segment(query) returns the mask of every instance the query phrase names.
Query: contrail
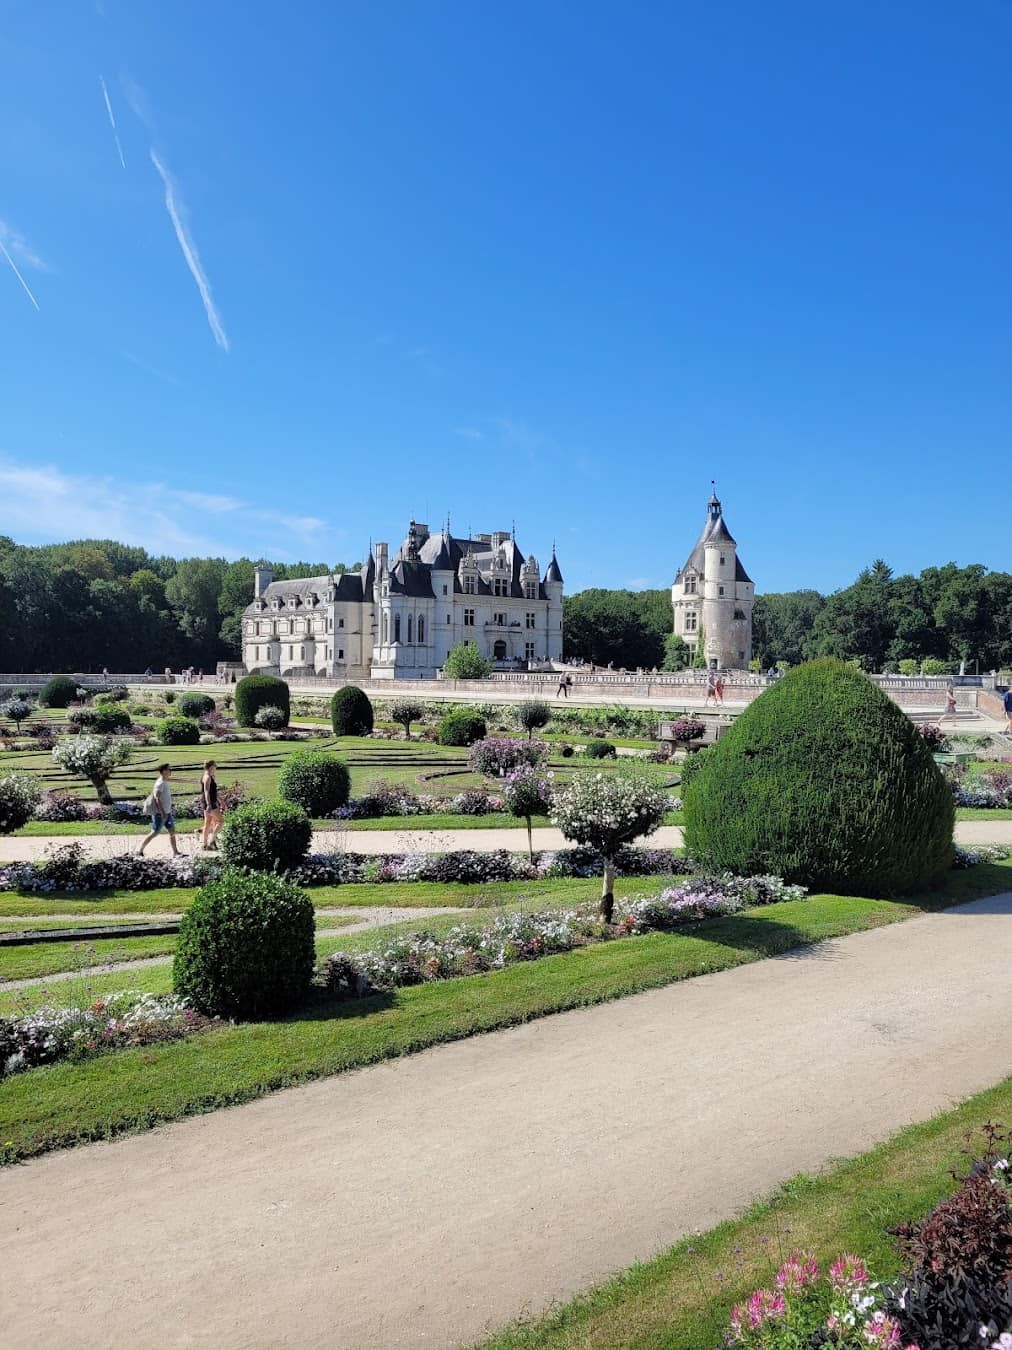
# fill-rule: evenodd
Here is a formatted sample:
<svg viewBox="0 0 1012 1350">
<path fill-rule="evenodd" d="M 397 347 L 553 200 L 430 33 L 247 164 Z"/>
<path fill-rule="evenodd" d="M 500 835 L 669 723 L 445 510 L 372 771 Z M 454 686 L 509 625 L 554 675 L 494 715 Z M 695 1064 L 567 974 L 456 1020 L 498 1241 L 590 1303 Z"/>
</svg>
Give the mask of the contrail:
<svg viewBox="0 0 1012 1350">
<path fill-rule="evenodd" d="M 0 250 L 16 276 L 37 311 L 39 311 L 40 307 L 27 283 L 18 269 L 10 255 L 1 238 L 0 240 Z"/>
<path fill-rule="evenodd" d="M 150 157 L 163 182 L 165 190 L 165 204 L 174 228 L 183 256 L 196 284 L 204 306 L 208 322 L 216 342 L 227 353 L 230 349 L 228 339 L 213 301 L 210 285 L 201 265 L 195 244 L 189 236 L 184 220 L 186 207 L 181 202 L 177 205 L 175 184 L 170 174 L 160 161 L 153 148 L 150 148 Z"/>
<path fill-rule="evenodd" d="M 119 138 L 114 116 L 104 78 L 100 75 L 100 83 L 111 127 L 114 134 L 114 139 L 121 163 L 122 168 L 126 168 L 125 161 Z"/>
</svg>

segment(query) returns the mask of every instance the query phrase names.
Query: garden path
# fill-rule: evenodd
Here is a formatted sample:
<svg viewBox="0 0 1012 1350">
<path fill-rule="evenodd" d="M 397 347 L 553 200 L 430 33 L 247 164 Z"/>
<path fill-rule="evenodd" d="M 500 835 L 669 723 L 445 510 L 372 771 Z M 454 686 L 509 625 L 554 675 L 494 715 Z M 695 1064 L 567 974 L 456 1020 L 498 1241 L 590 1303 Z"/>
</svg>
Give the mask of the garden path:
<svg viewBox="0 0 1012 1350">
<path fill-rule="evenodd" d="M 519 850 L 526 848 L 526 830 L 520 826 L 482 829 L 413 831 L 407 828 L 360 831 L 318 831 L 313 835 L 312 852 L 317 853 L 347 851 L 373 855 L 388 853 L 417 852 L 423 853 L 462 850 L 488 851 L 496 849 Z M 0 840 L 0 860 L 7 862 L 42 858 L 48 849 L 72 842 L 71 836 L 9 836 Z M 956 840 L 965 846 L 984 843 L 1012 844 L 1012 820 L 956 822 Z M 87 855 L 98 858 L 136 851 L 136 844 L 122 835 L 73 836 Z M 680 847 L 684 839 L 679 826 L 661 826 L 655 833 L 639 842 L 646 846 L 662 848 Z M 567 846 L 561 832 L 553 827 L 539 827 L 532 830 L 535 850 L 551 850 Z M 150 846 L 147 857 L 167 857 L 169 850 L 160 844 Z M 181 837 L 180 843 L 185 851 L 188 841 Z"/>
<path fill-rule="evenodd" d="M 457 907 L 358 907 L 317 910 L 316 938 L 338 937 L 398 922 L 454 913 L 473 913 L 473 910 Z M 171 964 L 173 955 L 140 958 L 133 961 L 111 962 L 52 974 L 45 976 L 9 981 L 0 977 L 0 989 L 5 992 L 45 985 L 70 979 L 86 979 L 123 970 Z M 353 917 L 355 922 L 332 928 L 326 926 L 327 915 Z"/>
<path fill-rule="evenodd" d="M 1011 893 L 732 970 L 434 1049 L 138 1135 L 50 1155 L 0 1173 L 0 1268 L 4 1273 L 3 1336 L 20 1350 L 205 1347 L 392 1348 L 457 1346 L 524 1312 L 533 1313 L 732 1214 L 789 1177 L 858 1151 L 1012 1073 L 1012 989 L 1007 970 Z"/>
</svg>

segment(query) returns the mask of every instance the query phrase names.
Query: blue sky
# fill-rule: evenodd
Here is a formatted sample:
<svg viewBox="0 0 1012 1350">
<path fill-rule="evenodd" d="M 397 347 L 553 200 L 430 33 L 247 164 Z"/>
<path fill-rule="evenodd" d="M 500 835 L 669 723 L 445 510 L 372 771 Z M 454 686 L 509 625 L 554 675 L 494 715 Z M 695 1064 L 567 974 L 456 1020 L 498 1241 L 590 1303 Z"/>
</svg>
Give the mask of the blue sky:
<svg viewBox="0 0 1012 1350">
<path fill-rule="evenodd" d="M 772 3 L 373 3 L 152 0 L 6 0 L 0 49 L 0 531 L 26 542 L 105 534 L 160 551 L 355 561 L 373 539 L 401 539 L 410 516 L 476 530 L 510 529 L 545 562 L 554 537 L 568 587 L 667 585 L 701 527 L 712 477 L 759 590 L 840 586 L 879 554 L 901 571 L 954 559 L 1007 569 L 1010 456 L 1011 8 L 1004 0 L 835 5 Z"/>
</svg>

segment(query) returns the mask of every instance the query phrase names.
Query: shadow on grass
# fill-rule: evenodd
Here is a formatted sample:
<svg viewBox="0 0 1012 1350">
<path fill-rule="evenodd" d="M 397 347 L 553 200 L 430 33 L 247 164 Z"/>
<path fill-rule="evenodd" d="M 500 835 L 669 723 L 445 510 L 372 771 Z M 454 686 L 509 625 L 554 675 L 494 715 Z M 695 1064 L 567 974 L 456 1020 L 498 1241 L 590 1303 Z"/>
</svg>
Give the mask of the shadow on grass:
<svg viewBox="0 0 1012 1350">
<path fill-rule="evenodd" d="M 761 957 L 787 955 L 797 958 L 828 957 L 820 952 L 823 942 L 806 931 L 787 921 L 777 919 L 753 917 L 748 912 L 725 919 L 708 920 L 674 930 L 674 935 L 693 937 L 738 950 L 754 953 Z"/>
</svg>

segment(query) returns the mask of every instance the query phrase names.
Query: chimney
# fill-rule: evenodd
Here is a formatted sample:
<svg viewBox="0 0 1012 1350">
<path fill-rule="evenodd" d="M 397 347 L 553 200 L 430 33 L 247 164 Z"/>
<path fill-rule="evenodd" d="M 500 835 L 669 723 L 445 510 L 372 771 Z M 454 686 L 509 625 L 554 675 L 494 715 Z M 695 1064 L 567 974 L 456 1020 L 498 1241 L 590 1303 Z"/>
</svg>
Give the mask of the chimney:
<svg viewBox="0 0 1012 1350">
<path fill-rule="evenodd" d="M 377 573 L 381 573 L 387 571 L 388 561 L 388 544 L 385 542 L 378 542 L 375 546 L 375 560 Z"/>
<path fill-rule="evenodd" d="M 498 549 L 508 541 L 511 537 L 510 532 L 502 531 L 493 532 L 492 539 L 492 544 L 493 548 Z"/>
<path fill-rule="evenodd" d="M 261 564 L 256 567 L 254 573 L 254 598 L 258 599 L 262 597 L 266 590 L 273 580 L 273 572 L 271 567 L 265 564 Z"/>
</svg>

